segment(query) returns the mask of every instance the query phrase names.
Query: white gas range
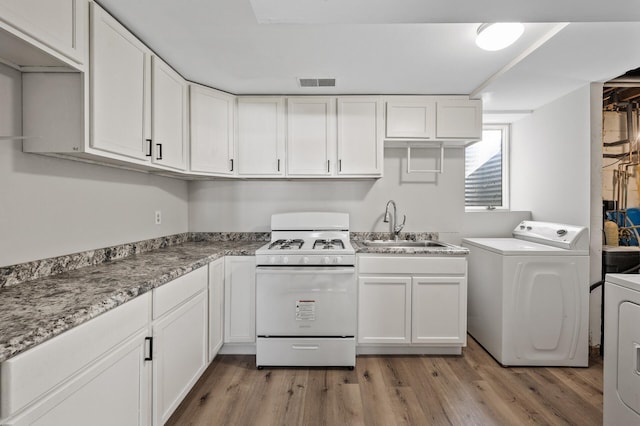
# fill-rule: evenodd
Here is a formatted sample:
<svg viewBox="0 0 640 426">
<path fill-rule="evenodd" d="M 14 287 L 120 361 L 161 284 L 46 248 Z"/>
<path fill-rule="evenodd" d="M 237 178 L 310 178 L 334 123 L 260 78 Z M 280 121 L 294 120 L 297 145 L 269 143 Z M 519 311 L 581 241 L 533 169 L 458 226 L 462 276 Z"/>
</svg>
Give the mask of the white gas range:
<svg viewBox="0 0 640 426">
<path fill-rule="evenodd" d="M 257 332 L 256 365 L 260 368 L 266 366 L 343 366 L 353 368 L 355 364 L 356 300 L 355 251 L 349 242 L 349 216 L 345 213 L 311 212 L 274 214 L 271 220 L 272 236 L 270 242 L 256 251 L 256 328 Z"/>
</svg>

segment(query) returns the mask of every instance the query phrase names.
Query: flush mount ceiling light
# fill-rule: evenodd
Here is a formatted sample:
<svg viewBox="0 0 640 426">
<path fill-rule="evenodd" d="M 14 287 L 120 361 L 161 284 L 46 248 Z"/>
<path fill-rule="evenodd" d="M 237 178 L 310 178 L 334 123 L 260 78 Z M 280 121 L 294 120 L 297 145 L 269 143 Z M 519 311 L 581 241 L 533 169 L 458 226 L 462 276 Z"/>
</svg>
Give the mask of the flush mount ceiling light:
<svg viewBox="0 0 640 426">
<path fill-rule="evenodd" d="M 515 42 L 522 34 L 524 30 L 523 24 L 519 23 L 486 23 L 479 26 L 477 31 L 476 42 L 477 45 L 484 50 L 493 51 L 499 50 L 505 48 Z"/>
</svg>

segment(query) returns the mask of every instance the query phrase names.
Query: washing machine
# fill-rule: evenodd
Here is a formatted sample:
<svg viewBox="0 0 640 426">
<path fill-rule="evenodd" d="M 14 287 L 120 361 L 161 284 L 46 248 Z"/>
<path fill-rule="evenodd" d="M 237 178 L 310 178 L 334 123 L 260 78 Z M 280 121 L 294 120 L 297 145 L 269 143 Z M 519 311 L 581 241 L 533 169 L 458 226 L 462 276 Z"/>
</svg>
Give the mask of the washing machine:
<svg viewBox="0 0 640 426">
<path fill-rule="evenodd" d="M 604 406 L 604 426 L 631 425 L 640 425 L 640 274 L 607 274 L 605 283 L 604 362 L 604 388 L 603 392 Z"/>
<path fill-rule="evenodd" d="M 555 223 L 532 221 L 523 221 L 513 230 L 511 238 L 465 238 L 461 244 L 470 250 L 468 258 L 468 332 L 481 345 L 503 366 L 588 366 L 589 256 L 589 237 L 587 228 Z"/>
</svg>

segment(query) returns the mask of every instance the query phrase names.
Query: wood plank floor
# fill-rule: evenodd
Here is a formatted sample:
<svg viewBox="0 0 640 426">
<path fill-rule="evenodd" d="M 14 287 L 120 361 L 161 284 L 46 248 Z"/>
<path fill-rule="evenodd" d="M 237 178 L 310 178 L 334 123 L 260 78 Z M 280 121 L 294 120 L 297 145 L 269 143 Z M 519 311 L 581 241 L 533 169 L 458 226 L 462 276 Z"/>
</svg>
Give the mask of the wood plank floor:
<svg viewBox="0 0 640 426">
<path fill-rule="evenodd" d="M 503 368 L 470 337 L 462 356 L 359 356 L 354 372 L 345 369 L 293 368 L 255 369 L 255 356 L 218 356 L 169 420 L 168 425 L 385 425 L 598 425 L 602 424 L 602 362 L 600 358 L 592 359 L 589 368 Z"/>
</svg>

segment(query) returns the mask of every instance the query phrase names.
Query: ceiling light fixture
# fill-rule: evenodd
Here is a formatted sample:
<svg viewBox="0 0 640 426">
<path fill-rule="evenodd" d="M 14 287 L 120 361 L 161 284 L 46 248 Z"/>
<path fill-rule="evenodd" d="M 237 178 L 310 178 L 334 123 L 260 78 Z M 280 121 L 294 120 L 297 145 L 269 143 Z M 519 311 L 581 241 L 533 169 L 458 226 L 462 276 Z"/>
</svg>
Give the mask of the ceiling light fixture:
<svg viewBox="0 0 640 426">
<path fill-rule="evenodd" d="M 522 34 L 524 30 L 523 24 L 519 23 L 486 23 L 479 26 L 477 30 L 476 43 L 482 49 L 490 51 L 494 51 L 503 49 L 515 42 Z"/>
</svg>

